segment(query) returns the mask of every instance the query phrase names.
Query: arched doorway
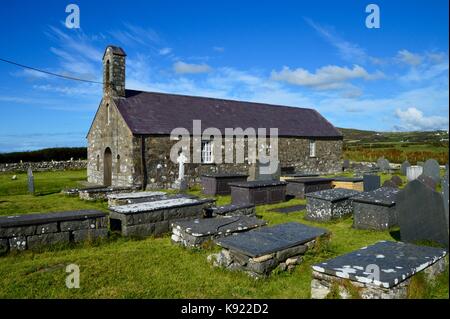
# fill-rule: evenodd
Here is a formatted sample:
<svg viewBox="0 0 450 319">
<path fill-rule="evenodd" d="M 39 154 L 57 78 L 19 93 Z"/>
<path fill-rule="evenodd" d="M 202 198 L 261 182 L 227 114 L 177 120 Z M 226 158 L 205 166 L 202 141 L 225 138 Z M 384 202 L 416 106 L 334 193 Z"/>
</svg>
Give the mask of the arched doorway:
<svg viewBox="0 0 450 319">
<path fill-rule="evenodd" d="M 104 186 L 111 186 L 112 182 L 112 155 L 111 151 L 109 147 L 108 146 L 105 150 L 104 155 L 104 178 L 103 182 Z"/>
</svg>

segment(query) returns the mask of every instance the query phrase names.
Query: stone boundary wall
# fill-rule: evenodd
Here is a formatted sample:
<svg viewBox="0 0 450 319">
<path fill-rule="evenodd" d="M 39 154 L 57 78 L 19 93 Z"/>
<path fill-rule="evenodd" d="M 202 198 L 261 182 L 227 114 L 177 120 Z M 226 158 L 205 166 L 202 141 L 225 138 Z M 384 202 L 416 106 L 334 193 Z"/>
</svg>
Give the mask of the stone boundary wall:
<svg viewBox="0 0 450 319">
<path fill-rule="evenodd" d="M 33 162 L 11 163 L 0 163 L 0 172 L 27 172 L 29 166 L 31 166 L 32 171 L 37 171 L 41 172 L 46 171 L 57 171 L 70 170 L 87 169 L 87 160 L 69 160 L 67 161 L 55 161 Z"/>
</svg>

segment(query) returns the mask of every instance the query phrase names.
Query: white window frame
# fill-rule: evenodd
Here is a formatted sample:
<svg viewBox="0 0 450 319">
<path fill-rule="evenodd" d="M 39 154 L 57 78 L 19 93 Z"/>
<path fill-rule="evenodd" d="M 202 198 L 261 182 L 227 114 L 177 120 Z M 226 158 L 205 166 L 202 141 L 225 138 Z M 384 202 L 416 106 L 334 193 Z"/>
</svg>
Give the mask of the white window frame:
<svg viewBox="0 0 450 319">
<path fill-rule="evenodd" d="M 316 141 L 314 140 L 310 140 L 309 143 L 309 156 L 312 157 L 316 157 Z"/>
<path fill-rule="evenodd" d="M 202 140 L 201 145 L 201 162 L 204 164 L 210 164 L 214 162 L 214 154 L 213 149 L 214 151 L 213 142 L 214 141 L 206 140 Z"/>
</svg>

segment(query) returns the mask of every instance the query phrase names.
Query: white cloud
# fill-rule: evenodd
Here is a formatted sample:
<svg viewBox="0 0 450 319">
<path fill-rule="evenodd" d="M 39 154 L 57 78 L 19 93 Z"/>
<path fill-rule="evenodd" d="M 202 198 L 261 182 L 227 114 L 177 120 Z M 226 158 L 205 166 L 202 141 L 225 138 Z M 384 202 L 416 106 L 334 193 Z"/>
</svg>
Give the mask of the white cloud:
<svg viewBox="0 0 450 319">
<path fill-rule="evenodd" d="M 416 66 L 422 63 L 423 59 L 423 58 L 421 55 L 413 53 L 407 50 L 403 49 L 398 52 L 397 57 L 398 61 L 412 66 Z"/>
<path fill-rule="evenodd" d="M 186 63 L 181 61 L 177 61 L 177 62 L 173 64 L 173 68 L 176 73 L 181 74 L 191 74 L 206 73 L 211 71 L 212 69 L 209 65 L 205 64 L 194 64 Z"/>
<path fill-rule="evenodd" d="M 410 107 L 405 110 L 398 109 L 394 112 L 401 122 L 397 127 L 401 129 L 412 130 L 429 130 L 448 129 L 449 119 L 441 116 L 430 116 L 428 117 L 424 116 L 423 112 L 414 107 Z"/>
<path fill-rule="evenodd" d="M 357 79 L 372 80 L 381 78 L 384 75 L 380 72 L 372 74 L 368 73 L 363 67 L 356 65 L 353 66 L 353 68 L 341 67 L 333 65 L 329 65 L 317 69 L 314 74 L 302 68 L 300 68 L 293 70 L 285 66 L 280 72 L 272 71 L 271 76 L 273 80 L 286 82 L 291 84 L 310 87 L 321 90 L 330 89 L 339 89 L 347 87 L 347 81 Z"/>
<path fill-rule="evenodd" d="M 162 55 L 166 55 L 170 53 L 171 53 L 172 49 L 167 47 L 163 48 L 162 47 L 159 51 L 159 54 Z"/>
<path fill-rule="evenodd" d="M 214 51 L 219 52 L 224 52 L 225 49 L 223 47 L 215 46 L 213 48 Z"/>
<path fill-rule="evenodd" d="M 129 23 L 124 23 L 124 26 L 119 30 L 113 31 L 109 33 L 118 41 L 125 46 L 128 47 L 134 46 L 147 47 L 153 48 L 153 45 L 161 42 L 158 33 L 152 29 L 140 27 Z"/>
</svg>

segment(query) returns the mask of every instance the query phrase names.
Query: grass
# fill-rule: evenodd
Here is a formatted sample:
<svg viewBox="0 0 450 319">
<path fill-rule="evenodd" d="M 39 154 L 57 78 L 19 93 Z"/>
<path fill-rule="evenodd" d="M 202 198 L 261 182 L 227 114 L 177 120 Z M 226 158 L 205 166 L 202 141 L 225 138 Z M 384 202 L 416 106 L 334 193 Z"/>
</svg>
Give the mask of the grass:
<svg viewBox="0 0 450 319">
<path fill-rule="evenodd" d="M 310 298 L 311 265 L 370 244 L 380 240 L 394 240 L 396 233 L 387 231 L 383 232 L 356 230 L 351 228 L 352 222 L 351 217 L 337 222 L 321 223 L 308 222 L 304 218 L 305 211 L 284 214 L 271 212 L 270 209 L 301 204 L 306 204 L 304 200 L 293 199 L 287 202 L 273 205 L 257 206 L 257 214 L 268 221 L 270 225 L 293 221 L 299 222 L 328 229 L 331 233 L 330 242 L 324 243 L 316 250 L 305 255 L 303 263 L 292 272 L 277 273 L 264 280 L 255 280 L 242 273 L 213 268 L 205 258 L 218 248 L 210 250 L 188 250 L 172 244 L 169 236 L 139 240 L 124 238 L 114 234 L 111 238 L 97 243 L 88 243 L 67 247 L 56 247 L 38 252 L 28 251 L 21 253 L 12 253 L 0 258 L 0 298 Z M 18 180 L 11 181 L 12 174 L 0 174 L 0 215 L 5 215 L 87 208 L 107 210 L 106 203 L 100 202 L 85 202 L 59 193 L 62 188 L 73 187 L 85 180 L 85 171 L 66 171 L 68 172 L 35 173 L 37 196 L 28 195 L 26 191 L 26 174 L 18 174 Z M 427 298 L 448 298 L 448 270 L 418 297 Z M 81 268 L 80 289 L 69 289 L 65 287 L 66 267 L 70 264 L 77 264 Z M 227 204 L 230 200 L 230 196 L 218 196 L 217 204 Z M 200 195 L 199 189 L 194 189 L 190 193 Z M 415 289 L 411 295 L 417 297 L 419 289 Z M 383 175 L 383 180 L 390 177 Z"/>
</svg>

